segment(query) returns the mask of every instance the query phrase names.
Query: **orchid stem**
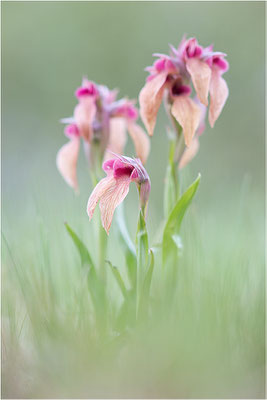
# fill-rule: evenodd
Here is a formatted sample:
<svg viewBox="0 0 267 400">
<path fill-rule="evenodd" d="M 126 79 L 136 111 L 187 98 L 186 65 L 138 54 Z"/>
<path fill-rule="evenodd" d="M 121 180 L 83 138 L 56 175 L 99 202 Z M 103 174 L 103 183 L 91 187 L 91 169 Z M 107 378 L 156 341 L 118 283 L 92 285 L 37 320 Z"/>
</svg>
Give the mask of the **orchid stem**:
<svg viewBox="0 0 267 400">
<path fill-rule="evenodd" d="M 99 275 L 100 279 L 105 283 L 106 279 L 106 264 L 105 259 L 106 261 L 107 243 L 107 235 L 103 227 L 102 228 L 101 216 L 99 212 L 98 219 L 98 224 L 97 228 L 98 238 L 98 257 Z M 94 186 L 98 183 L 99 179 L 97 177 L 98 175 L 96 170 L 90 169 L 90 174 L 93 185 Z"/>
<path fill-rule="evenodd" d="M 139 212 L 138 224 L 137 228 L 136 241 L 136 245 L 137 267 L 136 292 L 136 319 L 138 319 L 139 314 L 140 300 L 142 293 L 144 279 L 144 275 L 147 269 L 149 256 L 148 251 L 149 251 L 148 238 L 144 213 L 144 210 L 141 208 Z"/>
<path fill-rule="evenodd" d="M 106 280 L 106 262 L 107 242 L 107 235 L 103 227 L 102 228 L 101 217 L 99 220 L 99 235 L 98 240 L 99 238 L 98 249 L 98 256 L 99 272 L 100 278 L 105 284 Z"/>
</svg>

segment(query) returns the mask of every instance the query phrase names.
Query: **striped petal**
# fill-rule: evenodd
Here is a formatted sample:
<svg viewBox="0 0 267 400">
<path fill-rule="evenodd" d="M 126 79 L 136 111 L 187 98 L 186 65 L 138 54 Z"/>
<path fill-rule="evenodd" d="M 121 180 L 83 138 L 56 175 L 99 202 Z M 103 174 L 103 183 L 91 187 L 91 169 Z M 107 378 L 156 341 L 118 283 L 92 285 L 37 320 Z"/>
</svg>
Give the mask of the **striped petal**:
<svg viewBox="0 0 267 400">
<path fill-rule="evenodd" d="M 110 121 L 110 129 L 108 146 L 104 156 L 104 161 L 105 161 L 111 158 L 114 158 L 114 154 L 111 153 L 122 154 L 127 141 L 126 128 L 126 123 L 124 118 L 111 118 Z"/>
<path fill-rule="evenodd" d="M 144 124 L 150 136 L 152 136 L 154 131 L 157 115 L 163 96 L 165 84 L 167 76 L 166 71 L 157 75 L 148 81 L 145 85 L 141 91 L 139 96 L 140 110 L 140 114 Z"/>
<path fill-rule="evenodd" d="M 142 164 L 145 164 L 147 160 L 150 150 L 150 141 L 147 135 L 143 129 L 137 124 L 133 122 L 129 122 L 127 128 L 135 147 L 137 157 L 141 160 Z"/>
<path fill-rule="evenodd" d="M 211 75 L 211 69 L 206 62 L 200 60 L 196 58 L 189 58 L 186 63 L 187 70 L 191 76 L 193 84 L 200 102 L 207 106 L 208 106 L 208 94 L 210 85 Z"/>
<path fill-rule="evenodd" d="M 223 78 L 222 77 L 220 71 L 217 69 L 212 71 L 212 74 L 210 86 L 210 97 L 209 118 L 210 126 L 213 127 L 223 108 L 226 101 L 228 97 L 229 92 L 227 84 Z"/>
<path fill-rule="evenodd" d="M 100 180 L 100 181 L 95 187 L 89 198 L 87 205 L 87 213 L 89 217 L 90 221 L 93 215 L 97 204 L 101 197 L 104 195 L 105 191 L 112 187 L 114 180 L 113 176 L 109 174 L 108 176 Z"/>
<path fill-rule="evenodd" d="M 201 111 L 198 105 L 189 97 L 184 95 L 180 95 L 175 97 L 171 110 L 172 114 L 181 126 L 183 129 L 184 138 L 186 146 L 190 146 L 191 142 L 199 125 L 201 116 Z"/>
<path fill-rule="evenodd" d="M 102 196 L 100 200 L 100 206 L 101 218 L 102 224 L 108 235 L 111 224 L 114 212 L 116 208 L 125 198 L 129 191 L 129 186 L 132 178 L 126 176 L 122 176 L 118 178 L 114 178 L 112 183 Z"/>
</svg>

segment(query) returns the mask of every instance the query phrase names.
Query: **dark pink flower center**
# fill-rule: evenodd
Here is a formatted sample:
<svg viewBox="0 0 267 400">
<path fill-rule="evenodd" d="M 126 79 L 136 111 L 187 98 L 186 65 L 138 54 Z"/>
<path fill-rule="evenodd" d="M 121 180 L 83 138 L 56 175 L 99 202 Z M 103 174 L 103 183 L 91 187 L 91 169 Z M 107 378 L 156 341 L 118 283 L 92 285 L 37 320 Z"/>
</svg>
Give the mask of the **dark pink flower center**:
<svg viewBox="0 0 267 400">
<path fill-rule="evenodd" d="M 228 65 L 227 60 L 226 62 L 223 58 L 219 57 L 214 57 L 213 62 L 213 64 L 219 67 L 222 71 L 226 71 L 228 69 Z"/>
<path fill-rule="evenodd" d="M 172 87 L 172 94 L 173 96 L 186 95 L 190 95 L 191 91 L 191 88 L 189 86 L 185 85 L 180 85 L 182 84 L 178 81 L 177 83 L 176 81 Z"/>
<path fill-rule="evenodd" d="M 228 62 L 221 56 L 213 56 L 207 59 L 208 66 L 209 65 L 212 69 L 212 67 L 216 67 L 222 71 L 225 72 L 228 70 L 229 66 Z"/>
<path fill-rule="evenodd" d="M 76 97 L 79 99 L 86 96 L 96 96 L 98 95 L 98 91 L 96 87 L 93 83 L 89 83 L 87 86 L 83 86 L 78 88 L 75 93 Z"/>
<path fill-rule="evenodd" d="M 175 71 L 176 67 L 175 66 L 171 60 L 167 58 L 161 58 L 157 60 L 156 60 L 153 66 L 157 73 L 158 71 L 159 73 L 164 71 L 166 72 L 170 72 Z"/>
<path fill-rule="evenodd" d="M 196 39 L 192 39 L 188 41 L 188 43 L 185 48 L 185 55 L 189 58 L 197 57 L 197 58 L 201 56 L 203 51 L 202 47 L 198 45 Z"/>
</svg>

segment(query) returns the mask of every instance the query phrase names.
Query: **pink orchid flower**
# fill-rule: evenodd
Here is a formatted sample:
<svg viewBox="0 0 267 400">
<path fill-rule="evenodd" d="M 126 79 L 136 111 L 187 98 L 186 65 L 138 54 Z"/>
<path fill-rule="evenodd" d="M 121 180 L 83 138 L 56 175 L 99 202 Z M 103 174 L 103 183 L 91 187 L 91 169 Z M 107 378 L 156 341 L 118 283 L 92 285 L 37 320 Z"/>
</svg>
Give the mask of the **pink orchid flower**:
<svg viewBox="0 0 267 400">
<path fill-rule="evenodd" d="M 150 142 L 146 133 L 136 122 L 138 118 L 138 111 L 134 105 L 134 102 L 127 99 L 116 100 L 117 94 L 117 90 L 110 90 L 105 86 L 96 84 L 84 78 L 82 82 L 82 86 L 77 89 L 75 94 L 78 100 L 78 103 L 74 110 L 74 117 L 62 119 L 62 122 L 68 124 L 65 129 L 65 135 L 71 140 L 59 150 L 57 157 L 57 166 L 61 174 L 67 183 L 77 191 L 78 186 L 76 169 L 81 138 L 83 141 L 86 154 L 89 160 L 93 163 L 94 155 L 92 152 L 92 143 L 99 143 L 101 158 L 107 160 L 110 156 L 110 151 L 122 154 L 127 140 L 126 130 L 133 141 L 137 155 L 144 164 L 147 159 L 150 149 Z"/>
<path fill-rule="evenodd" d="M 167 101 L 171 109 L 171 113 L 182 127 L 186 145 L 189 147 L 201 120 L 201 111 L 199 107 L 190 97 L 191 91 L 190 83 L 192 83 L 198 98 L 203 105 L 208 106 L 208 95 L 210 96 L 209 119 L 210 125 L 213 127 L 222 110 L 228 96 L 228 87 L 221 75 L 228 70 L 228 63 L 224 58 L 226 54 L 218 52 L 213 52 L 212 46 L 205 48 L 199 45 L 195 38 L 187 39 L 183 38 L 177 49 L 171 46 L 171 52 L 170 56 L 162 54 L 153 54 L 159 58 L 154 62 L 153 66 L 146 69 L 150 74 L 145 85 L 141 91 L 139 96 L 140 110 L 141 117 L 150 135 L 152 135 L 155 127 L 157 114 L 165 92 L 167 95 Z"/>
<path fill-rule="evenodd" d="M 149 177 L 144 167 L 139 159 L 133 159 L 128 157 L 116 155 L 116 158 L 110 159 L 108 161 L 104 162 L 102 167 L 107 176 L 100 181 L 95 187 L 89 198 L 87 207 L 87 211 L 90 221 L 94 213 L 97 204 L 99 201 L 102 224 L 108 235 L 114 212 L 116 208 L 125 198 L 129 191 L 130 182 L 135 182 L 139 190 L 141 207 L 145 212 L 148 201 L 151 186 Z"/>
</svg>

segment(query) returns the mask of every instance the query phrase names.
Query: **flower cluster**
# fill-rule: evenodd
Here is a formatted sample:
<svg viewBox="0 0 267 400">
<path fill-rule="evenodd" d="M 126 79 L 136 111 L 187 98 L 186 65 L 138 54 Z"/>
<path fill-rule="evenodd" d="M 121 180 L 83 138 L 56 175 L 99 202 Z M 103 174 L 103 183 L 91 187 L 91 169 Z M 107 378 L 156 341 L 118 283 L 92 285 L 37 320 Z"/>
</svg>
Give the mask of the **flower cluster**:
<svg viewBox="0 0 267 400">
<path fill-rule="evenodd" d="M 111 151 L 122 155 L 127 139 L 126 132 L 127 130 L 135 146 L 137 156 L 145 163 L 149 153 L 150 147 L 150 143 L 148 137 L 143 129 L 135 122 L 138 118 L 138 111 L 134 104 L 134 102 L 125 98 L 117 100 L 117 90 L 110 90 L 105 86 L 95 84 L 87 79 L 83 79 L 82 86 L 77 89 L 75 94 L 78 100 L 78 104 L 75 108 L 73 117 L 63 119 L 62 122 L 67 124 L 65 128 L 65 135 L 71 140 L 59 150 L 57 157 L 57 164 L 58 168 L 66 182 L 72 187 L 77 190 L 78 186 L 76 168 L 81 138 L 83 140 L 86 153 L 90 162 L 94 159 L 94 155 L 91 149 L 93 143 L 97 145 L 100 154 L 100 158 L 106 160 L 111 157 Z"/>
<path fill-rule="evenodd" d="M 150 181 L 147 173 L 143 166 L 147 159 L 150 149 L 150 141 L 144 130 L 136 122 L 138 118 L 138 111 L 133 101 L 126 98 L 117 100 L 117 90 L 110 90 L 105 86 L 99 85 L 87 79 L 83 79 L 82 84 L 75 92 L 78 102 L 74 110 L 73 117 L 61 120 L 66 123 L 65 134 L 70 140 L 60 149 L 57 155 L 57 166 L 63 177 L 70 186 L 77 190 L 76 168 L 81 138 L 83 141 L 86 153 L 92 168 L 97 164 L 93 161 L 97 159 L 98 167 L 104 161 L 103 168 L 107 176 L 98 181 L 89 199 L 87 209 L 90 220 L 99 201 L 100 206 L 102 224 L 108 234 L 115 208 L 122 202 L 129 190 L 130 182 L 135 181 L 139 190 L 140 205 L 144 215 L 150 191 Z M 199 147 L 199 137 L 205 129 L 205 121 L 207 109 L 209 122 L 212 128 L 223 108 L 228 96 L 228 87 L 222 76 L 228 69 L 228 63 L 225 59 L 226 54 L 213 51 L 213 46 L 204 47 L 200 46 L 195 38 L 188 39 L 184 37 L 177 49 L 171 45 L 170 55 L 160 54 L 154 54 L 157 58 L 152 66 L 145 68 L 149 73 L 146 83 L 139 95 L 140 114 L 149 135 L 153 135 L 159 108 L 163 100 L 168 114 L 173 124 L 176 136 L 174 141 L 176 148 L 170 151 L 171 156 L 169 162 L 181 169 L 190 162 L 197 152 Z M 127 130 L 134 144 L 137 158 L 122 157 L 127 138 Z M 173 187 L 177 186 L 174 173 L 171 178 Z"/>
<path fill-rule="evenodd" d="M 202 113 L 197 100 L 190 97 L 192 91 L 191 86 L 191 81 L 194 88 L 198 99 L 200 103 L 207 107 L 208 105 L 208 94 L 210 98 L 209 111 L 209 121 L 212 128 L 220 114 L 228 96 L 228 88 L 226 83 L 222 76 L 228 69 L 228 64 L 225 58 L 226 54 L 219 52 L 213 52 L 213 45 L 205 48 L 201 47 L 195 38 L 187 39 L 184 37 L 177 49 L 172 46 L 170 55 L 160 54 L 153 54 L 158 58 L 151 67 L 146 68 L 150 75 L 148 76 L 147 81 L 140 93 L 139 99 L 140 105 L 140 114 L 149 134 L 153 135 L 158 111 L 165 94 L 166 96 L 166 102 L 170 108 L 171 114 L 182 127 L 186 146 L 190 146 L 193 138 L 201 122 Z"/>
</svg>

